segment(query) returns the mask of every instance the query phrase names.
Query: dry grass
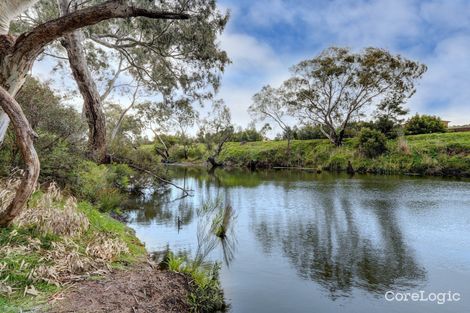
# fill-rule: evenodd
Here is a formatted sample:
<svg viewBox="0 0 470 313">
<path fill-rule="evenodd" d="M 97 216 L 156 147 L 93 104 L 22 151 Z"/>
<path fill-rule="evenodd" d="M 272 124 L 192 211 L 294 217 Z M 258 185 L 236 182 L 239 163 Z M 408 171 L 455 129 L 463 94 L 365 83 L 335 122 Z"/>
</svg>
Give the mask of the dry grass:
<svg viewBox="0 0 470 313">
<path fill-rule="evenodd" d="M 55 184 L 51 184 L 47 190 L 39 199 L 22 211 L 20 215 L 15 220 L 15 224 L 20 227 L 33 227 L 42 234 L 52 234 L 67 237 L 71 237 L 80 236 L 88 230 L 89 226 L 89 222 L 84 213 L 78 211 L 76 198 L 62 196 L 60 190 Z"/>
<path fill-rule="evenodd" d="M 1 212 L 6 209 L 9 204 L 10 204 L 14 197 L 17 189 L 21 182 L 19 178 L 14 177 L 10 177 L 12 178 L 1 180 L 0 181 L 0 212 Z"/>
<path fill-rule="evenodd" d="M 45 192 L 35 194 L 29 204 L 14 221 L 14 225 L 2 233 L 1 239 L 3 243 L 0 247 L 0 295 L 38 295 L 40 291 L 34 287 L 45 283 L 58 286 L 83 279 L 92 275 L 101 274 L 109 270 L 111 262 L 124 253 L 130 253 L 127 244 L 116 234 L 109 232 L 101 232 L 94 228 L 86 214 L 79 209 L 76 199 L 72 197 L 64 196 L 56 185 L 52 184 Z M 0 210 L 5 208 L 11 200 L 19 183 L 17 178 L 0 181 Z"/>
<path fill-rule="evenodd" d="M 411 153 L 411 149 L 410 149 L 408 144 L 405 138 L 403 137 L 399 137 L 397 143 L 397 147 L 398 151 L 405 155 L 410 155 Z"/>
<path fill-rule="evenodd" d="M 96 259 L 101 260 L 107 262 L 112 261 L 115 256 L 124 253 L 129 253 L 129 250 L 126 244 L 118 238 L 113 238 L 108 235 L 103 234 L 99 234 L 86 248 L 86 254 Z"/>
</svg>

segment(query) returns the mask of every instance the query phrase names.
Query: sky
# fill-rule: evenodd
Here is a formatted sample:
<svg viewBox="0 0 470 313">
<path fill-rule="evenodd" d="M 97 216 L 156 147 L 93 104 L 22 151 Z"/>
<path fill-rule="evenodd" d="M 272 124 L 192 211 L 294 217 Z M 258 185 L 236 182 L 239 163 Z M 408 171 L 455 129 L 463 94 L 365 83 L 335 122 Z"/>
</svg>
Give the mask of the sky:
<svg viewBox="0 0 470 313">
<path fill-rule="evenodd" d="M 323 50 L 331 46 L 343 46 L 358 51 L 366 47 L 379 47 L 427 65 L 428 70 L 418 84 L 416 93 L 406 104 L 412 114 L 419 113 L 437 115 L 455 125 L 470 123 L 470 0 L 310 0 L 220 0 L 220 6 L 224 9 L 230 9 L 231 17 L 225 32 L 221 37 L 221 45 L 228 53 L 233 62 L 227 69 L 224 75 L 219 97 L 223 98 L 232 111 L 233 120 L 237 124 L 244 126 L 251 120 L 246 108 L 250 105 L 252 96 L 266 84 L 277 86 L 289 76 L 289 68 L 302 60 L 315 57 Z"/>
<path fill-rule="evenodd" d="M 228 54 L 232 61 L 223 75 L 222 86 L 218 95 L 230 107 L 234 123 L 245 127 L 251 120 L 247 110 L 252 101 L 252 96 L 265 85 L 279 86 L 289 75 L 289 68 L 302 60 L 315 57 L 323 50 L 331 46 L 343 46 L 358 51 L 366 47 L 379 47 L 427 65 L 428 70 L 418 84 L 416 93 L 406 104 L 412 114 L 416 113 L 437 115 L 455 125 L 470 124 L 470 0 L 276 0 L 218 0 L 220 10 L 230 10 L 231 17 L 226 29 L 220 37 L 220 45 Z M 50 64 L 38 62 L 32 72 L 44 77 L 50 70 Z"/>
</svg>

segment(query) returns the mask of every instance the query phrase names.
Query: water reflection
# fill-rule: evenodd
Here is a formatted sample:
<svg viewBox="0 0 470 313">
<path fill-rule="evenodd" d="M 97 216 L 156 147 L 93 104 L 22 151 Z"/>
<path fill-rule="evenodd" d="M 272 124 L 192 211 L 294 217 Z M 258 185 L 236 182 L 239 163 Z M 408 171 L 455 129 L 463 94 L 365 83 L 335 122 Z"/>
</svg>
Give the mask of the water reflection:
<svg viewBox="0 0 470 313">
<path fill-rule="evenodd" d="M 415 290 L 444 291 L 457 286 L 459 291 L 467 291 L 464 282 L 470 278 L 470 256 L 465 248 L 469 243 L 470 203 L 469 182 L 393 177 L 356 176 L 320 174 L 297 171 L 261 171 L 257 172 L 217 170 L 210 174 L 203 168 L 171 168 L 169 172 L 176 184 L 194 190 L 193 195 L 174 202 L 182 193 L 174 188 L 170 193 L 158 194 L 149 193 L 137 200 L 130 214 L 130 224 L 147 244 L 150 250 L 162 250 L 168 245 L 173 252 L 182 251 L 193 257 L 201 255 L 224 263 L 221 274 L 222 283 L 233 306 L 231 312 L 306 312 L 310 309 L 321 312 L 371 312 L 370 307 L 383 308 L 385 313 L 402 311 L 393 304 L 385 307 L 383 295 L 386 290 Z M 232 207 L 235 218 L 230 223 L 225 236 L 216 236 L 213 220 L 219 211 L 213 208 L 207 216 L 200 210 L 207 201 L 213 201 L 219 198 L 223 207 Z M 422 312 L 439 312 L 439 306 Z"/>
<path fill-rule="evenodd" d="M 145 190 L 144 194 L 138 197 L 131 199 L 126 205 L 128 212 L 132 210 L 134 214 L 129 218 L 131 223 L 149 224 L 153 221 L 158 221 L 158 223 L 166 225 L 175 225 L 176 228 L 180 228 L 193 222 L 194 216 L 194 203 L 187 197 L 183 197 L 175 202 L 170 191 L 156 192 L 152 190 Z"/>
<path fill-rule="evenodd" d="M 354 207 L 351 194 L 357 195 L 358 191 L 348 190 L 347 186 L 332 184 L 323 184 L 308 192 L 309 199 L 297 199 L 304 206 L 300 208 L 306 214 L 259 214 L 254 210 L 252 228 L 265 253 L 271 253 L 274 248 L 280 248 L 284 256 L 288 258 L 301 278 L 312 280 L 323 286 L 331 298 L 350 295 L 354 287 L 382 296 L 385 290 L 411 288 L 425 281 L 425 270 L 416 262 L 413 252 L 406 244 L 394 214 L 393 203 L 390 199 L 375 199 L 359 202 Z M 364 224 L 365 213 L 369 215 L 367 221 L 374 229 Z"/>
</svg>

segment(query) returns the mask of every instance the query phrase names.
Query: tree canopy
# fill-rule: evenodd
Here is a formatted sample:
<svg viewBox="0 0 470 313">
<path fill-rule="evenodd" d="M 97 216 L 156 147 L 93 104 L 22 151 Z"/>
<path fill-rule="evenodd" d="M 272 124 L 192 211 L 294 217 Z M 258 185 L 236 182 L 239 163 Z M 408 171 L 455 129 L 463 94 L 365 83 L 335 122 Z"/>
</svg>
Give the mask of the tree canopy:
<svg viewBox="0 0 470 313">
<path fill-rule="evenodd" d="M 405 113 L 402 106 L 415 92 L 415 83 L 426 71 L 426 66 L 417 62 L 406 59 L 399 55 L 394 55 L 384 49 L 372 48 L 367 48 L 360 52 L 356 53 L 346 48 L 339 48 L 333 47 L 325 50 L 315 58 L 303 61 L 291 68 L 292 77 L 283 83 L 290 105 L 300 119 L 320 126 L 323 133 L 334 145 L 342 145 L 345 130 L 351 121 L 358 118 L 370 109 L 375 109 L 380 113 L 394 116 Z"/>
</svg>

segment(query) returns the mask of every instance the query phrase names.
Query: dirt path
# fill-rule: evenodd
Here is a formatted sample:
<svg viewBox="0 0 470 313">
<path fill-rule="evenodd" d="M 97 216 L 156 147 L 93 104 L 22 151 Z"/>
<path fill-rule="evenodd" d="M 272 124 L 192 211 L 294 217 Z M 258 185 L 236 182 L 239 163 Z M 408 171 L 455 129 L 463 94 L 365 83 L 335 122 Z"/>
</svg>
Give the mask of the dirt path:
<svg viewBox="0 0 470 313">
<path fill-rule="evenodd" d="M 158 270 L 147 264 L 142 264 L 137 267 L 124 271 L 114 271 L 101 280 L 81 282 L 66 291 L 60 299 L 54 303 L 50 313 L 67 313 L 71 312 L 84 313 L 115 312 L 124 313 L 189 312 L 187 302 L 189 290 L 187 279 L 180 274 Z"/>
</svg>

